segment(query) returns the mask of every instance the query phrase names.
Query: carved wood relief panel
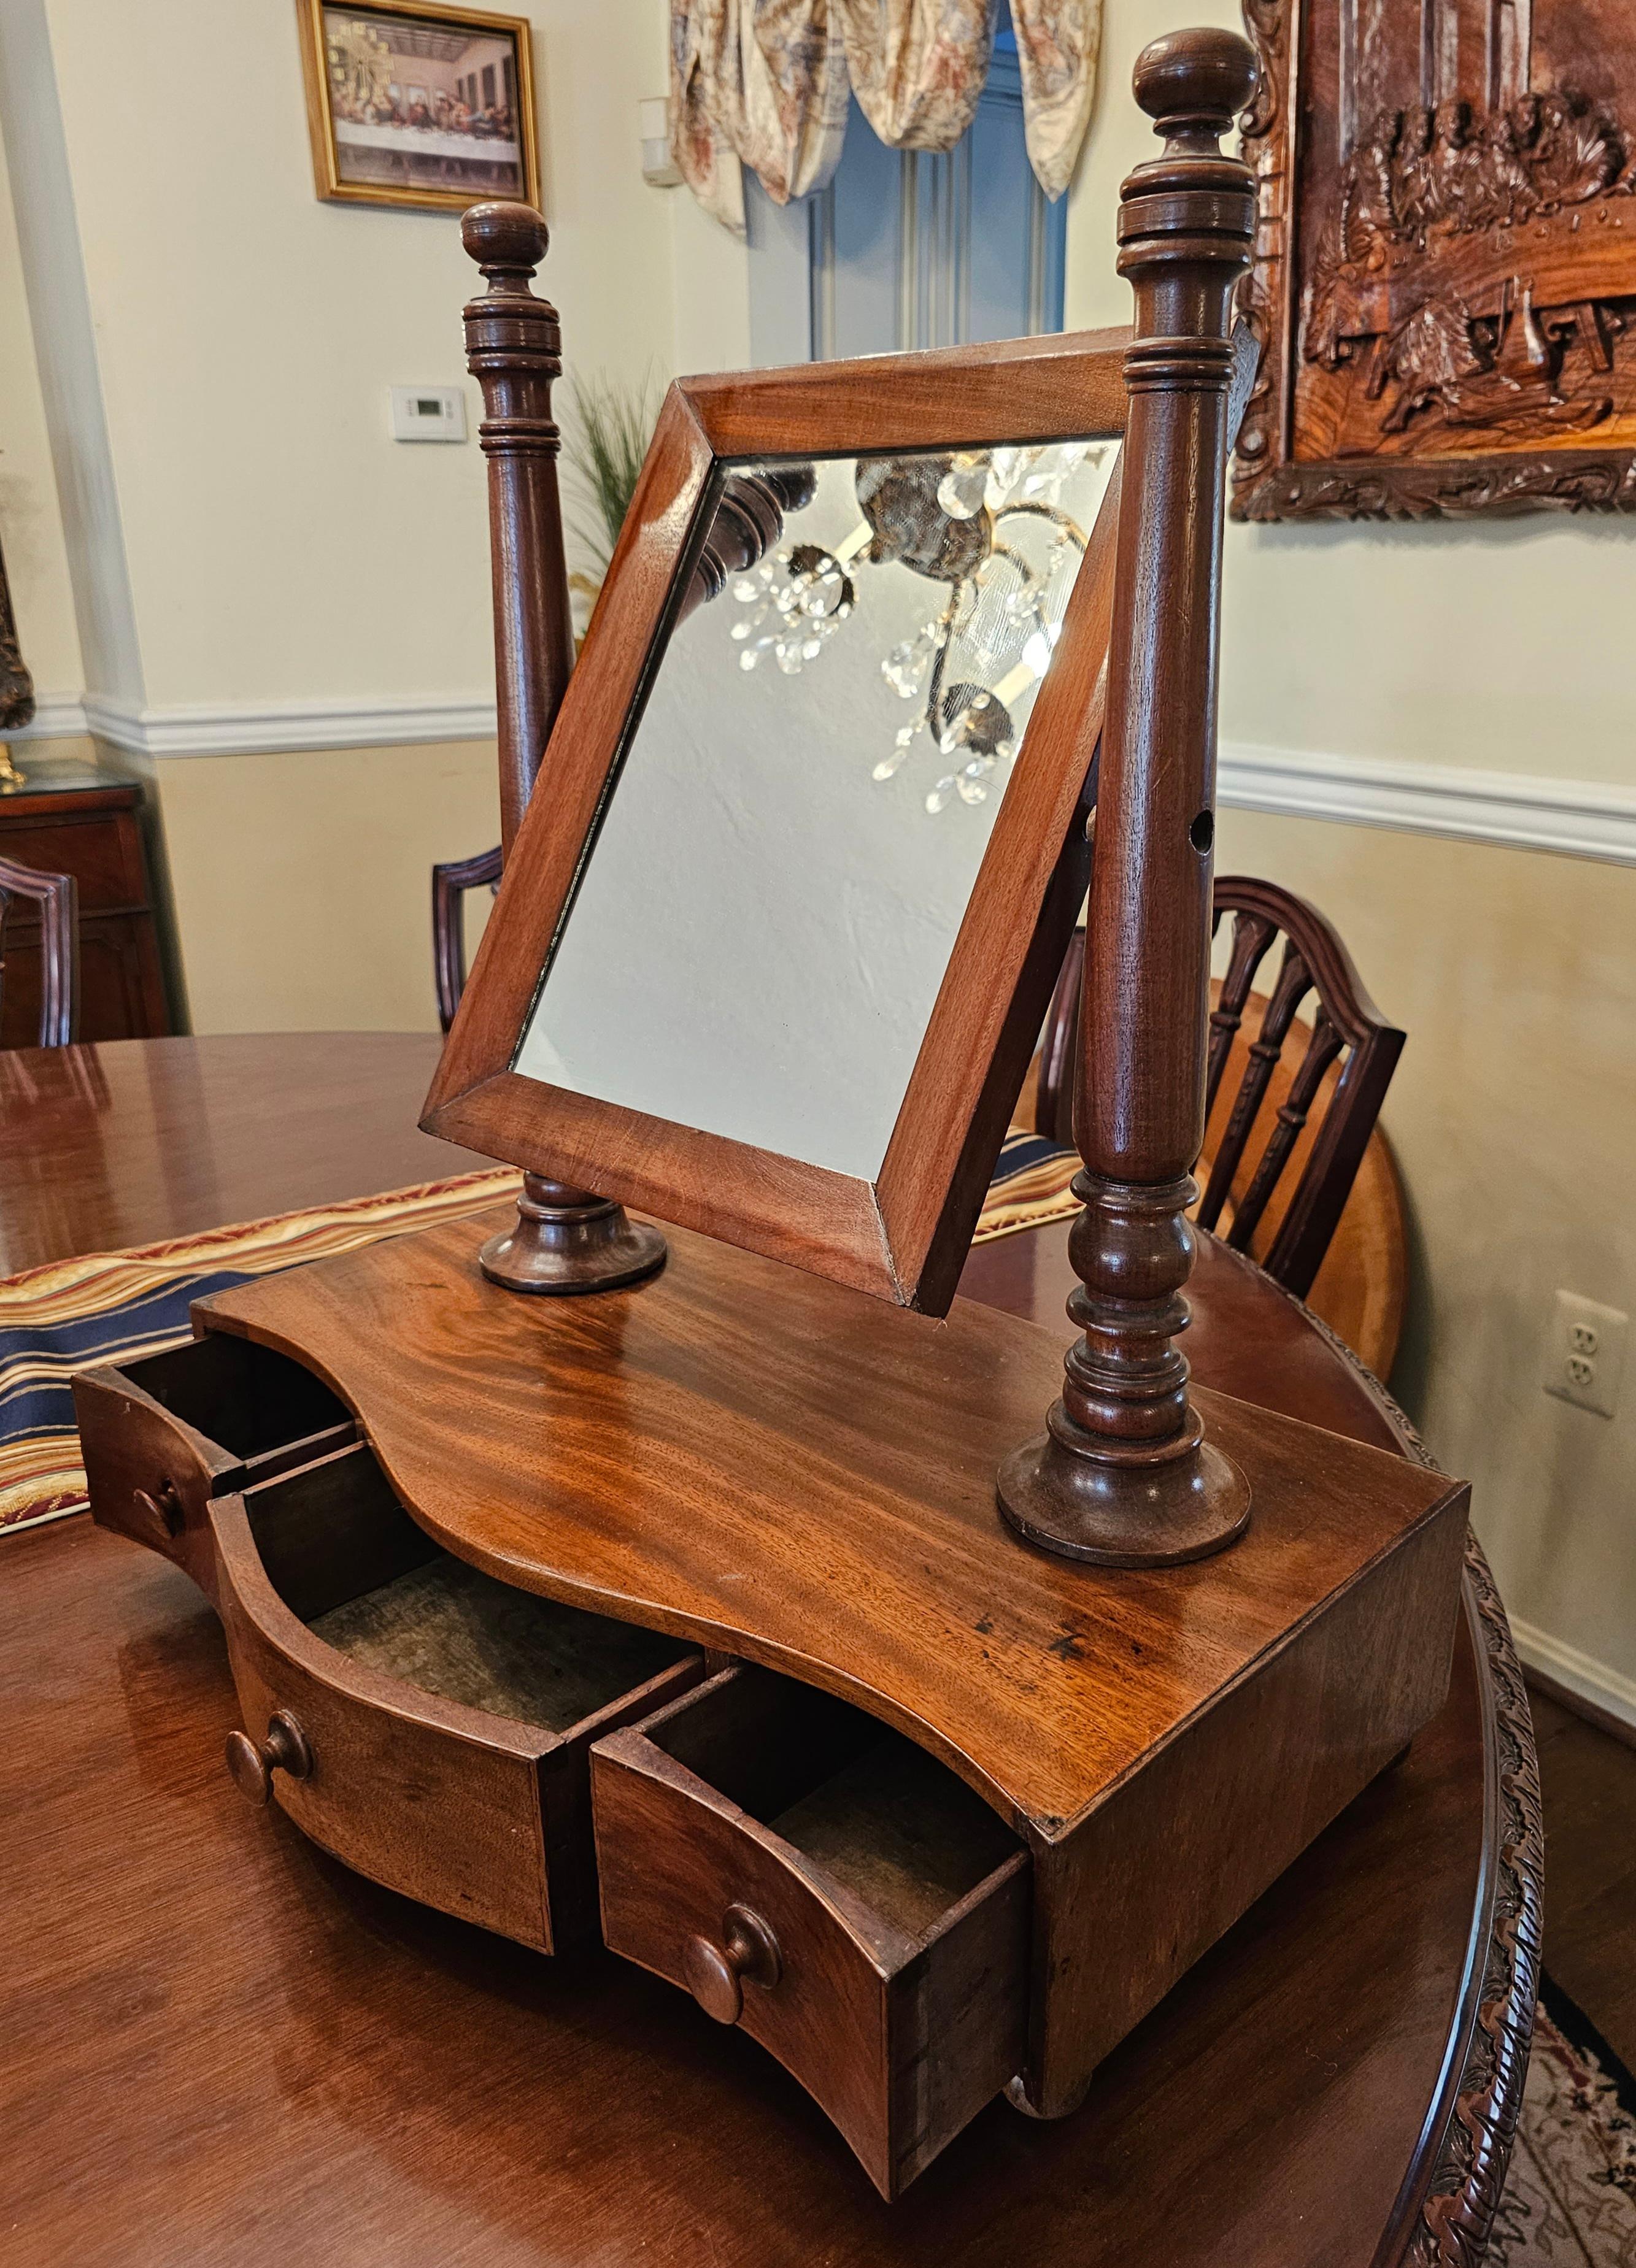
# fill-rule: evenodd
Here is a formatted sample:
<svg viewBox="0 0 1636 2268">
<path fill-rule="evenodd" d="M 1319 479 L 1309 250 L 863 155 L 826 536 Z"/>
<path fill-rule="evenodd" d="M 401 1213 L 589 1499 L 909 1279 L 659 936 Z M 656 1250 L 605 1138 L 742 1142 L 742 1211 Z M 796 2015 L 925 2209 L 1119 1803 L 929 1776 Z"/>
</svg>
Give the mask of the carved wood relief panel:
<svg viewBox="0 0 1636 2268">
<path fill-rule="evenodd" d="M 1243 0 L 1264 76 L 1244 133 L 1260 188 L 1256 265 L 1245 290 L 1263 359 L 1239 446 L 1234 511 L 1239 518 L 1414 517 L 1533 506 L 1627 508 L 1636 505 L 1636 10 L 1630 0 Z"/>
</svg>

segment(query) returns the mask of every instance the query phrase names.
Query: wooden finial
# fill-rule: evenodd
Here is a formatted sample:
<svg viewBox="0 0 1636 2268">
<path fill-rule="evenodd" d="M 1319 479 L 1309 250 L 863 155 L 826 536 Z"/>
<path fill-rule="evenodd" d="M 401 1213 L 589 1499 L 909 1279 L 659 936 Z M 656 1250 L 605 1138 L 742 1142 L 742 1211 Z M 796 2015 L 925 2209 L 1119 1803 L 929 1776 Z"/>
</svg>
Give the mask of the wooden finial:
<svg viewBox="0 0 1636 2268">
<path fill-rule="evenodd" d="M 556 465 L 561 437 L 551 416 L 551 386 L 563 374 L 557 311 L 530 291 L 531 278 L 549 242 L 545 219 L 527 205 L 492 201 L 475 205 L 461 217 L 462 243 L 487 280 L 488 290 L 463 310 L 468 367 L 482 386 L 486 410 L 479 438 L 487 458 L 495 633 L 499 781 L 503 853 L 510 852 L 573 666 L 574 646 Z M 650 1224 L 630 1220 L 619 1204 L 576 1188 L 527 1174 L 514 1226 L 484 1243 L 478 1257 L 485 1277 L 506 1289 L 534 1293 L 572 1294 L 615 1289 L 654 1271 L 667 1257 L 666 1241 Z"/>
<path fill-rule="evenodd" d="M 1005 1462 L 998 1482 L 1002 1513 L 1031 1542 L 1067 1555 L 1113 1565 L 1172 1565 L 1219 1550 L 1243 1532 L 1250 1491 L 1241 1471 L 1207 1442 L 1187 1392 L 1188 1364 L 1172 1342 L 1190 1320 L 1183 1290 L 1193 1266 L 1191 1168 L 1203 1145 L 1208 1003 L 1220 567 L 1234 288 L 1249 264 L 1255 210 L 1252 174 L 1217 146 L 1254 91 L 1257 66 L 1249 43 L 1227 31 L 1197 28 L 1153 42 L 1137 60 L 1134 91 L 1167 145 L 1122 185 L 1119 268 L 1135 287 L 1135 325 L 1124 371 L 1131 397 L 1076 1080 L 1075 1134 L 1084 1168 L 1073 1184 L 1086 1208 L 1070 1236 L 1070 1257 L 1081 1283 L 1068 1307 L 1083 1335 L 1066 1357 L 1064 1395 L 1049 1413 L 1047 1432 Z"/>
<path fill-rule="evenodd" d="M 527 285 L 549 249 L 549 232 L 543 217 L 529 205 L 497 201 L 474 204 L 461 217 L 461 239 L 466 251 L 495 288 L 495 278 L 514 276 L 518 280 L 512 288 L 527 294 Z M 548 310 L 555 326 L 555 312 Z"/>
</svg>

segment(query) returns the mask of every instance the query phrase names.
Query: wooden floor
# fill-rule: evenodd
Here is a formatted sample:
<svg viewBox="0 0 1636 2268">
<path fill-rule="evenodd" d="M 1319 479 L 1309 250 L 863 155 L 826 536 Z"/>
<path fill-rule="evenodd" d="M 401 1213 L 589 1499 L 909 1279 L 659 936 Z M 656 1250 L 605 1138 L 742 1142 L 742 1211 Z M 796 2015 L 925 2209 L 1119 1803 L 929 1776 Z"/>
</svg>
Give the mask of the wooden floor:
<svg viewBox="0 0 1636 2268">
<path fill-rule="evenodd" d="M 1544 1964 L 1553 1979 L 1588 2017 L 1628 2068 L 1636 2070 L 1636 1749 L 1529 1687 L 1541 1771 L 1545 1831 Z"/>
</svg>

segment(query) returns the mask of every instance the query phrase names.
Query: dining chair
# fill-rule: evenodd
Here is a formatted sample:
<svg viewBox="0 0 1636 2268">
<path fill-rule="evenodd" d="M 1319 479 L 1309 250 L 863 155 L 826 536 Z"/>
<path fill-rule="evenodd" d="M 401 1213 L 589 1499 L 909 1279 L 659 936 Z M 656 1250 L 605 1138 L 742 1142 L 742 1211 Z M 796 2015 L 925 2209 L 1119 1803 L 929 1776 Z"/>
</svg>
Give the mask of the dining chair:
<svg viewBox="0 0 1636 2268">
<path fill-rule="evenodd" d="M 1230 947 L 1209 1023 L 1204 1190 L 1194 1217 L 1301 1298 L 1310 1291 L 1351 1194 L 1404 1042 L 1404 1033 L 1385 1020 L 1368 995 L 1337 929 L 1315 907 L 1269 880 L 1226 875 L 1214 881 L 1213 927 L 1232 917 Z M 1084 947 L 1084 930 L 1076 932 L 1055 990 L 1037 1062 L 1034 1126 L 1065 1145 L 1072 1142 L 1072 1085 Z M 1270 995 L 1251 995 L 1255 976 L 1280 935 L 1285 946 Z M 1300 1159 L 1286 1202 L 1277 1204 L 1285 1174 Z M 1255 1007 L 1254 1037 L 1240 1036 L 1247 1008 Z M 1295 1013 L 1310 994 L 1315 1005 L 1309 1020 Z"/>
<path fill-rule="evenodd" d="M 432 919 L 434 978 L 440 1028 L 446 1034 L 450 1030 L 467 979 L 463 901 L 467 891 L 487 885 L 491 890 L 497 887 L 502 872 L 502 852 L 499 846 L 467 858 L 432 865 Z"/>
<path fill-rule="evenodd" d="M 6 969 L 5 933 L 13 899 L 26 899 L 38 905 L 41 927 L 41 1012 L 38 1042 L 41 1047 L 67 1047 L 74 1039 L 77 1016 L 78 968 L 77 943 L 77 887 L 74 876 L 43 872 L 0 857 L 0 1006 L 3 1010 Z"/>
</svg>

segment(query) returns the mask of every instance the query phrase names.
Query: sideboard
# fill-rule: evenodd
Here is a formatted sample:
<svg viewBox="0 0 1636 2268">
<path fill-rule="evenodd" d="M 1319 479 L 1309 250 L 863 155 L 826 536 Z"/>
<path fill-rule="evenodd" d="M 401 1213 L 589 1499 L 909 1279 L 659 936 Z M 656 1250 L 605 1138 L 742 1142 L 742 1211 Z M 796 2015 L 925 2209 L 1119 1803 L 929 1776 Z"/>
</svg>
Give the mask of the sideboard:
<svg viewBox="0 0 1636 2268">
<path fill-rule="evenodd" d="M 85 765 L 49 761 L 24 766 L 26 785 L 0 798 L 0 854 L 47 872 L 70 873 L 78 884 L 80 987 L 79 1038 L 91 1042 L 167 1035 L 173 1029 L 165 984 L 146 832 L 144 784 Z M 32 1046 L 39 1022 L 40 929 L 31 907 L 19 902 L 6 926 L 7 979 L 0 1020 L 0 1047 Z"/>
</svg>

